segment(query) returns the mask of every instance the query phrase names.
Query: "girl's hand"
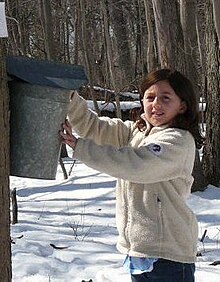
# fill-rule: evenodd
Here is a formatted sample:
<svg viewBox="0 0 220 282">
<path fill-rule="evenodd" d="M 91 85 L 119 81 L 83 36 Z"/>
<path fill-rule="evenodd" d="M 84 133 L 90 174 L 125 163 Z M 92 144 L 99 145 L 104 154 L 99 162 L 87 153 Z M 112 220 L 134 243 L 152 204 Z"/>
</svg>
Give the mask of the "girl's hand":
<svg viewBox="0 0 220 282">
<path fill-rule="evenodd" d="M 72 128 L 68 120 L 66 120 L 64 124 L 63 122 L 61 125 L 61 130 L 59 131 L 59 135 L 60 133 L 62 143 L 69 145 L 74 151 L 77 142 L 77 138 L 72 134 Z"/>
</svg>

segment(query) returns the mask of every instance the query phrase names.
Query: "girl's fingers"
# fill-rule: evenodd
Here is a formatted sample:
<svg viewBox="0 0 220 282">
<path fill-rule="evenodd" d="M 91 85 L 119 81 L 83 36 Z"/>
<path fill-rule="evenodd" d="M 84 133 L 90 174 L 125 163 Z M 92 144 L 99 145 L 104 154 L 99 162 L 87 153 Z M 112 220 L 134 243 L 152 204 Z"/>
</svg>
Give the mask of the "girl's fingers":
<svg viewBox="0 0 220 282">
<path fill-rule="evenodd" d="M 72 134 L 72 127 L 68 120 L 66 119 L 64 123 L 61 124 L 61 130 L 59 131 L 59 135 L 60 135 L 62 139 L 61 142 L 67 145 L 68 145 L 74 149 L 76 145 L 77 138 Z"/>
<path fill-rule="evenodd" d="M 75 140 L 75 137 L 71 135 L 71 136 L 62 132 L 60 134 L 64 140 L 73 141 Z"/>
<path fill-rule="evenodd" d="M 65 129 L 67 134 L 70 135 L 72 135 L 72 130 L 71 129 L 67 127 L 66 129 Z"/>
<path fill-rule="evenodd" d="M 74 136 L 73 135 L 69 135 L 61 131 L 60 134 L 61 138 L 62 138 L 61 142 L 69 146 L 74 149 L 75 149 L 77 138 Z"/>
<path fill-rule="evenodd" d="M 69 122 L 67 118 L 65 121 L 65 124 L 70 128 L 71 128 L 71 124 Z"/>
<path fill-rule="evenodd" d="M 59 132 L 59 133 L 61 137 L 65 140 L 72 142 L 75 142 L 76 138 L 73 134 L 72 136 L 72 132 L 71 134 L 65 133 L 62 131 Z"/>
<path fill-rule="evenodd" d="M 59 134 L 63 140 L 61 141 L 64 141 L 68 139 L 69 141 L 70 139 L 69 135 L 66 134 L 62 131 L 60 131 Z"/>
<path fill-rule="evenodd" d="M 67 130 L 65 131 L 69 133 L 67 134 L 72 134 L 72 128 L 68 120 L 66 120 L 65 123 L 62 124 L 62 128 L 65 130 Z"/>
</svg>

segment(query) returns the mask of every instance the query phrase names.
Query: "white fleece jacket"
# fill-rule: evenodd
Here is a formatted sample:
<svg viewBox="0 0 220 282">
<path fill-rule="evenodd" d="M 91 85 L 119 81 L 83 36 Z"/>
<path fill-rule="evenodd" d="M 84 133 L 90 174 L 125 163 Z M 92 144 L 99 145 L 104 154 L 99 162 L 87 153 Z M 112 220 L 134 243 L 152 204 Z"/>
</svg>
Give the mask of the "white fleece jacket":
<svg viewBox="0 0 220 282">
<path fill-rule="evenodd" d="M 119 251 L 130 256 L 162 258 L 180 262 L 191 263 L 196 260 L 197 238 L 197 222 L 195 216 L 186 204 L 186 198 L 190 193 L 193 178 L 191 174 L 193 168 L 195 153 L 195 143 L 191 134 L 187 131 L 174 128 L 160 127 L 155 127 L 147 134 L 138 130 L 134 122 L 128 121 L 124 122 L 119 119 L 100 118 L 88 109 L 84 99 L 75 93 L 69 108 L 69 120 L 74 129 L 80 137 L 75 148 L 74 157 L 95 169 L 118 178 L 116 190 L 116 222 L 119 234 L 117 245 Z"/>
</svg>

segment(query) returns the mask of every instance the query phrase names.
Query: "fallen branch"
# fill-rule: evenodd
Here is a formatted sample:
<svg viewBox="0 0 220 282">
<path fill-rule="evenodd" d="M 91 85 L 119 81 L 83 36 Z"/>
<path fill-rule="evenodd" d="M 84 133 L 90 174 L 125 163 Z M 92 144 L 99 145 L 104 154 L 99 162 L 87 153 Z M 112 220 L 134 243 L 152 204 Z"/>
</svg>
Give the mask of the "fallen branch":
<svg viewBox="0 0 220 282">
<path fill-rule="evenodd" d="M 215 266 L 220 264 L 220 260 L 216 261 L 215 261 L 209 265 L 214 265 Z"/>
<path fill-rule="evenodd" d="M 69 247 L 65 246 L 61 247 L 55 245 L 51 243 L 50 246 L 54 248 L 54 249 L 63 250 L 61 249 L 66 249 Z"/>
</svg>

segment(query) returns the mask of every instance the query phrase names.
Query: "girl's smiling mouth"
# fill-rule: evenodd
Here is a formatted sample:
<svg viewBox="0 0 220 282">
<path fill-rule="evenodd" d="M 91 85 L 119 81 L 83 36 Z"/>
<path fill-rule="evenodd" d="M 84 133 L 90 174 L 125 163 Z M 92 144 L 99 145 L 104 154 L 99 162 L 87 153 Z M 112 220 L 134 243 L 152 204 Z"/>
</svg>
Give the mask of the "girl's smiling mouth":
<svg viewBox="0 0 220 282">
<path fill-rule="evenodd" d="M 161 116 L 165 113 L 161 112 L 152 112 L 152 115 L 155 116 Z"/>
</svg>

